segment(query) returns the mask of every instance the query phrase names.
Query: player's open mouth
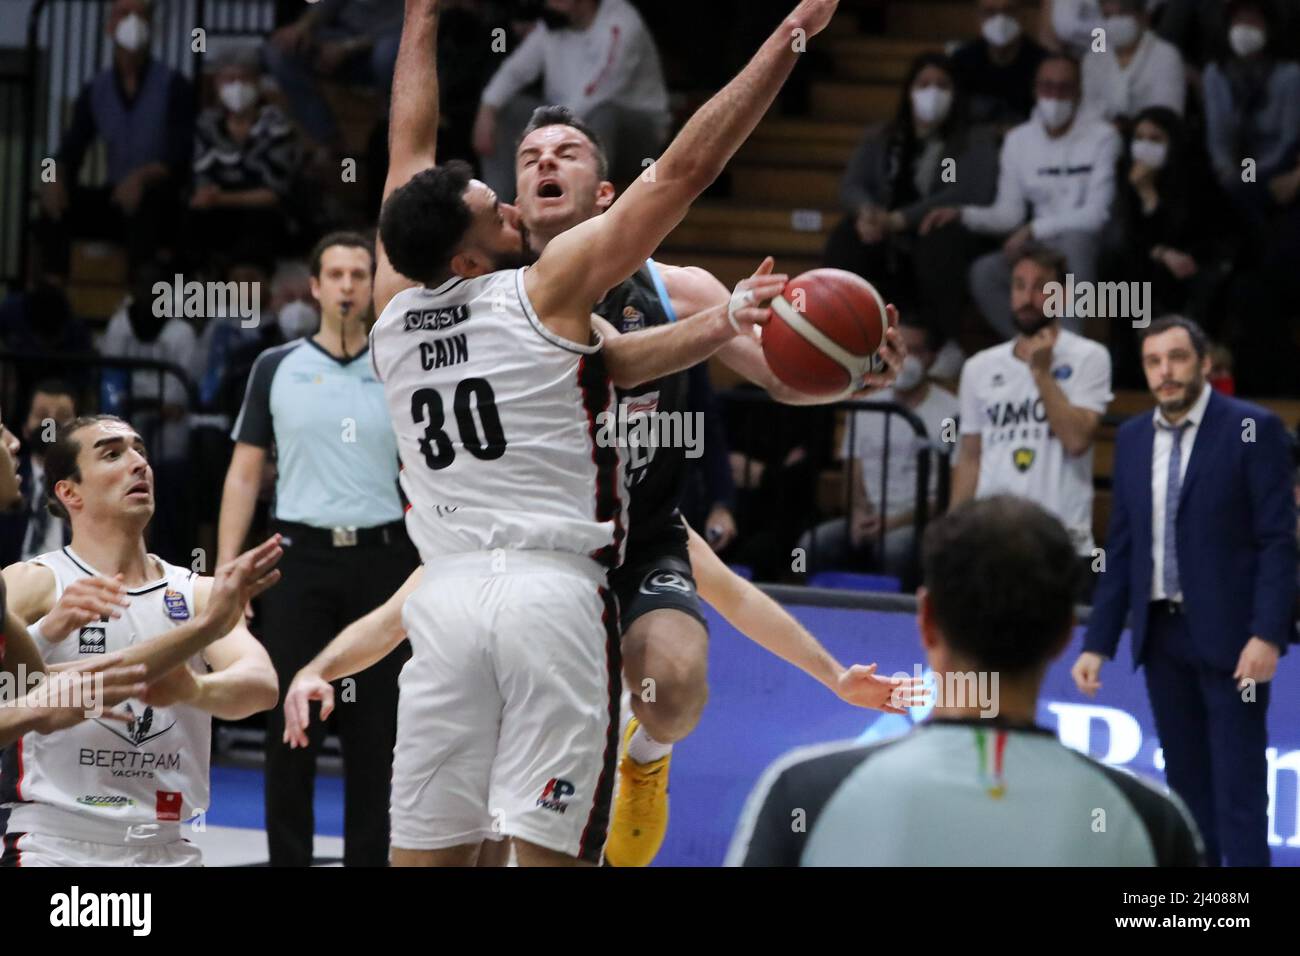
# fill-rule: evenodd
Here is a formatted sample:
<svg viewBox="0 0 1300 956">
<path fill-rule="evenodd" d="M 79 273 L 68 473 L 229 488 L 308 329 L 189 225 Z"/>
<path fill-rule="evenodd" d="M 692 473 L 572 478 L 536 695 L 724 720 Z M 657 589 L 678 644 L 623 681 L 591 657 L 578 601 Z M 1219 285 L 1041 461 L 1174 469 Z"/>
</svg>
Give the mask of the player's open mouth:
<svg viewBox="0 0 1300 956">
<path fill-rule="evenodd" d="M 562 198 L 565 194 L 563 189 L 557 180 L 550 179 L 539 181 L 537 192 L 537 196 L 542 199 L 555 199 Z"/>
<path fill-rule="evenodd" d="M 140 495 L 151 496 L 151 491 L 147 482 L 142 481 L 132 485 L 128 491 L 128 496 Z"/>
</svg>

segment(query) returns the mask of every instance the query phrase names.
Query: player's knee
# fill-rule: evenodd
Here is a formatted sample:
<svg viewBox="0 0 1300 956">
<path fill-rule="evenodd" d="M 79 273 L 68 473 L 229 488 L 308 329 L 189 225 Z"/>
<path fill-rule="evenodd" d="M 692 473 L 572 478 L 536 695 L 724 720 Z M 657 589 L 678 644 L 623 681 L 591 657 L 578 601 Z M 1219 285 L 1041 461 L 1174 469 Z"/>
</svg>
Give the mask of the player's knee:
<svg viewBox="0 0 1300 956">
<path fill-rule="evenodd" d="M 675 658 L 664 658 L 647 668 L 639 687 L 630 688 L 634 712 L 651 737 L 664 743 L 674 742 L 687 736 L 698 723 L 708 699 L 707 662 L 703 657 L 686 655 Z"/>
</svg>

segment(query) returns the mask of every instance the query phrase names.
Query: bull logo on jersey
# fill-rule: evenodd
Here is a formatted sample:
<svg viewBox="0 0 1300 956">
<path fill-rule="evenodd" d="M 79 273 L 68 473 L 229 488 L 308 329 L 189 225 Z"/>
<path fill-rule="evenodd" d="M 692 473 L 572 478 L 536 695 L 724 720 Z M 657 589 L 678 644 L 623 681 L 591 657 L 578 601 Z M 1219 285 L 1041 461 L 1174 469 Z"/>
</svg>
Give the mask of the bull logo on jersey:
<svg viewBox="0 0 1300 956">
<path fill-rule="evenodd" d="M 79 654 L 106 654 L 106 625 L 101 621 L 100 623 L 85 626 L 80 629 L 79 638 Z"/>
<path fill-rule="evenodd" d="M 1014 466 L 1022 473 L 1027 472 L 1032 465 L 1036 457 L 1036 452 L 1030 448 L 1021 447 L 1016 449 L 1012 453 Z"/>
<path fill-rule="evenodd" d="M 148 704 L 138 716 L 129 702 L 123 706 L 128 719 L 124 732 L 112 723 L 98 720 L 99 724 L 138 748 L 169 731 L 175 725 L 175 721 L 153 733 L 155 710 Z"/>
<path fill-rule="evenodd" d="M 644 578 L 640 588 L 641 593 L 649 595 L 664 593 L 668 591 L 676 591 L 688 595 L 692 593 L 691 585 L 683 575 L 674 571 L 653 571 Z"/>
</svg>

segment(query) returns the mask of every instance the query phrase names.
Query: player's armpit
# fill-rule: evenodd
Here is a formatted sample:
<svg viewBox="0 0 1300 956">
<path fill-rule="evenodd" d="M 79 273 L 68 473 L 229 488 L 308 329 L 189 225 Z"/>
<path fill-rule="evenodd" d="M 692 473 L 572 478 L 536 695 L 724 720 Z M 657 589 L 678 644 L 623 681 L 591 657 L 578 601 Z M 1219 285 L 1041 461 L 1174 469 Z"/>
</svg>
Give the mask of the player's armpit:
<svg viewBox="0 0 1300 956">
<path fill-rule="evenodd" d="M 5 582 L 7 610 L 26 625 L 30 625 L 46 615 L 52 609 L 55 599 L 56 582 L 54 573 L 49 567 L 28 562 L 19 562 L 3 569 L 3 577 Z"/>
</svg>

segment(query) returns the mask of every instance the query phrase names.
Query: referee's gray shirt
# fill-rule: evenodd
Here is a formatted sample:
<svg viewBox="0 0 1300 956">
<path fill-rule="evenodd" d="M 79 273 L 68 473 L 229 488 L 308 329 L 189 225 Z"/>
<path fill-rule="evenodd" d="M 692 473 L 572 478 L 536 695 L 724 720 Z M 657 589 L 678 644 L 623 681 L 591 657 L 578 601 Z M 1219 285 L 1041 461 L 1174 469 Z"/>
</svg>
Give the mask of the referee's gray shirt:
<svg viewBox="0 0 1300 956">
<path fill-rule="evenodd" d="M 398 484 L 398 451 L 381 384 L 375 376 L 366 350 L 347 360 L 336 358 L 309 337 L 268 350 L 258 357 L 252 369 L 246 395 L 232 434 L 234 441 L 276 451 L 277 473 L 274 518 L 321 528 L 349 527 L 366 528 L 392 523 L 405 517 Z"/>
<path fill-rule="evenodd" d="M 980 720 L 932 720 L 895 739 L 864 746 L 852 742 L 805 748 L 783 757 L 770 767 L 748 801 L 728 857 L 729 866 L 1199 866 L 1202 856 L 1199 837 L 1188 812 L 1177 798 L 1125 771 L 1104 765 L 1061 744 L 1049 730 Z"/>
</svg>

